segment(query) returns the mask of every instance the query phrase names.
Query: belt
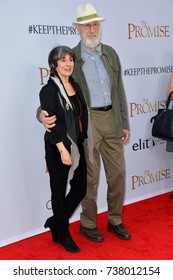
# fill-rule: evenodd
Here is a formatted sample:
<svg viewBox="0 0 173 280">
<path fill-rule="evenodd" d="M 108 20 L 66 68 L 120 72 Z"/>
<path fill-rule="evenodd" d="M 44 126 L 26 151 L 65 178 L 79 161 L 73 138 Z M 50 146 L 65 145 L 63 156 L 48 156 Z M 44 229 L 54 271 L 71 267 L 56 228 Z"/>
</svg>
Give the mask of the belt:
<svg viewBox="0 0 173 280">
<path fill-rule="evenodd" d="M 109 106 L 99 107 L 94 107 L 90 108 L 93 110 L 100 111 L 108 111 L 112 109 L 112 105 L 107 105 Z"/>
</svg>

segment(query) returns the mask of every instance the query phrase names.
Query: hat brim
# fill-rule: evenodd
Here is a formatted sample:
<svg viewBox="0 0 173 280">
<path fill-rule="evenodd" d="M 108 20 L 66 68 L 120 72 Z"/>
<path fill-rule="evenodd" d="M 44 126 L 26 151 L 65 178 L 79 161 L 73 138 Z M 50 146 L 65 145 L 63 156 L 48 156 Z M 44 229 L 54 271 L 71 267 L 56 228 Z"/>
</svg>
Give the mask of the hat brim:
<svg viewBox="0 0 173 280">
<path fill-rule="evenodd" d="M 73 22 L 73 25 L 80 24 L 82 25 L 83 24 L 89 23 L 95 21 L 102 21 L 105 19 L 100 17 L 94 17 L 96 18 L 88 19 L 86 20 Z"/>
</svg>

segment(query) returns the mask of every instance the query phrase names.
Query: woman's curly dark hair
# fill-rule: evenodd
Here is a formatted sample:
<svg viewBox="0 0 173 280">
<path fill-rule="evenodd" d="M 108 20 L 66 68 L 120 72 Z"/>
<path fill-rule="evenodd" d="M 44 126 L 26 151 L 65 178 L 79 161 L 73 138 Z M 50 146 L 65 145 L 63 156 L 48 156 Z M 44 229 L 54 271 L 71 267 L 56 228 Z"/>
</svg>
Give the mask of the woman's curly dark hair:
<svg viewBox="0 0 173 280">
<path fill-rule="evenodd" d="M 48 61 L 50 69 L 50 76 L 56 76 L 57 72 L 56 74 L 55 68 L 57 67 L 57 61 L 60 60 L 67 54 L 72 57 L 75 62 L 75 56 L 73 50 L 66 46 L 59 46 L 54 48 L 53 48 L 49 54 L 48 59 Z"/>
</svg>

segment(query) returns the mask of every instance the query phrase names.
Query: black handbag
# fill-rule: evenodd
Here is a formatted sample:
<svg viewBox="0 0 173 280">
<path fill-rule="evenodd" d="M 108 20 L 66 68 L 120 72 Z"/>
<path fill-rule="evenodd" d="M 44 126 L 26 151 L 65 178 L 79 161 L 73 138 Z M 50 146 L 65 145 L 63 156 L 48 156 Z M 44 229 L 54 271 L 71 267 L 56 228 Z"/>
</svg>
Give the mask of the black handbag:
<svg viewBox="0 0 173 280">
<path fill-rule="evenodd" d="M 173 91 L 171 91 L 168 96 L 167 98 L 166 105 L 164 109 L 158 109 L 158 111 L 157 115 L 156 115 L 151 118 L 150 122 L 153 123 L 152 128 L 152 136 L 167 141 L 173 141 L 173 109 L 170 109 L 169 106 L 172 94 L 173 94 Z"/>
</svg>

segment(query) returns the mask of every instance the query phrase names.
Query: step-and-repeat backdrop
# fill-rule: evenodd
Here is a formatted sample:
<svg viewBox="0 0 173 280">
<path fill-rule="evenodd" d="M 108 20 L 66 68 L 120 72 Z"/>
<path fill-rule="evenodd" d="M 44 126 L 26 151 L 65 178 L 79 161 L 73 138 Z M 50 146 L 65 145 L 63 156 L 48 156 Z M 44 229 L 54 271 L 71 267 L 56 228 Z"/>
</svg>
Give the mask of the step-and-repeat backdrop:
<svg viewBox="0 0 173 280">
<path fill-rule="evenodd" d="M 43 139 L 44 127 L 36 120 L 36 111 L 39 104 L 39 91 L 46 82 L 48 77 L 48 68 L 47 57 L 51 49 L 57 45 L 64 44 L 73 47 L 79 42 L 79 37 L 72 23 L 75 19 L 77 6 L 85 2 L 77 0 L 70 1 L 50 0 L 25 1 L 21 0 L 0 0 L 0 66 L 0 92 L 1 96 L 0 121 L 1 134 L 0 141 L 0 187 L 1 191 L 0 200 L 0 245 L 2 246 L 45 231 L 43 227 L 45 219 L 52 213 L 50 200 L 49 177 L 45 172 L 44 143 Z M 114 47 L 121 59 L 123 78 L 127 96 L 131 133 L 130 141 L 125 147 L 126 166 L 127 170 L 126 179 L 126 192 L 124 204 L 131 203 L 167 192 L 172 191 L 172 154 L 165 151 L 166 142 L 155 139 L 151 136 L 151 127 L 150 118 L 165 104 L 167 87 L 171 71 L 173 70 L 173 23 L 172 18 L 173 4 L 172 0 L 148 0 L 144 1 L 136 0 L 110 0 L 104 1 L 96 0 L 91 2 L 105 19 L 102 25 L 103 34 L 102 41 Z M 104 171 L 102 166 L 98 196 L 98 212 L 107 211 L 106 196 L 106 184 Z M 79 207 L 70 221 L 78 220 L 81 208 Z"/>
</svg>

